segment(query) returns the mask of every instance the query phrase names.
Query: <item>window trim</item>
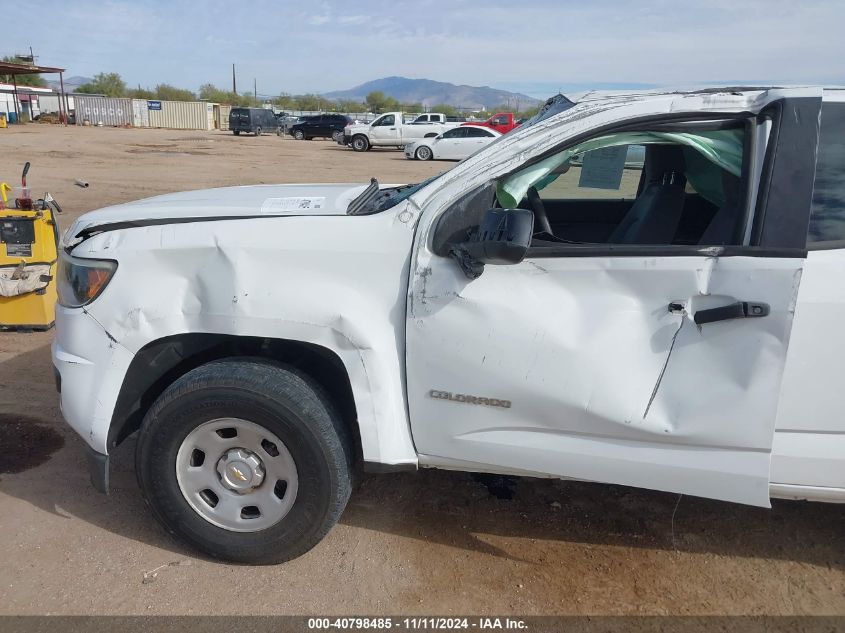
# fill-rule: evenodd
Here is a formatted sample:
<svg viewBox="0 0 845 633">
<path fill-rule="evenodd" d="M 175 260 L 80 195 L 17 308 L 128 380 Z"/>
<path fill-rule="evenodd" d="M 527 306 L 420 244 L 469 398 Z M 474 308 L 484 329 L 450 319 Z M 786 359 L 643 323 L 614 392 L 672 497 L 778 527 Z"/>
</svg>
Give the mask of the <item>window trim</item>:
<svg viewBox="0 0 845 633">
<path fill-rule="evenodd" d="M 814 97 L 786 97 L 770 104 L 760 113 L 759 117 L 772 116 L 772 128 L 763 166 L 752 232 L 752 243 L 765 245 L 775 241 L 780 246 L 808 249 L 807 240 L 815 174 L 815 166 L 819 137 L 819 120 L 822 104 L 822 96 Z M 806 164 L 812 160 L 811 168 L 807 171 Z"/>
</svg>

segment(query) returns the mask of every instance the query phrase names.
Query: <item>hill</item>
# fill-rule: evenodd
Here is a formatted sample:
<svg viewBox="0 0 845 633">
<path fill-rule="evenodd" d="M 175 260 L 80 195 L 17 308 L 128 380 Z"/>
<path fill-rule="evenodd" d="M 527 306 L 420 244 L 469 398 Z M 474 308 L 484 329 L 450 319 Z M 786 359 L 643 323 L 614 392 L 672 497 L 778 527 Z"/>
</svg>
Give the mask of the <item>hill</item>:
<svg viewBox="0 0 845 633">
<path fill-rule="evenodd" d="M 446 104 L 456 107 L 472 109 L 491 108 L 510 103 L 512 109 L 517 109 L 517 101 L 520 108 L 537 105 L 541 101 L 523 94 L 492 88 L 487 86 L 477 87 L 465 85 L 458 85 L 426 79 L 413 79 L 402 77 L 388 77 L 370 81 L 350 89 L 326 93 L 322 96 L 331 99 L 347 99 L 363 101 L 370 92 L 379 91 L 404 103 L 422 103 L 425 107 L 440 104 Z"/>
<path fill-rule="evenodd" d="M 75 92 L 78 87 L 87 83 L 89 83 L 94 80 L 88 77 L 78 76 L 73 76 L 64 79 L 64 87 L 66 92 L 71 93 Z M 60 89 L 60 82 L 58 79 L 54 79 L 48 75 L 44 77 L 46 78 L 48 87 L 49 87 L 57 91 Z"/>
</svg>

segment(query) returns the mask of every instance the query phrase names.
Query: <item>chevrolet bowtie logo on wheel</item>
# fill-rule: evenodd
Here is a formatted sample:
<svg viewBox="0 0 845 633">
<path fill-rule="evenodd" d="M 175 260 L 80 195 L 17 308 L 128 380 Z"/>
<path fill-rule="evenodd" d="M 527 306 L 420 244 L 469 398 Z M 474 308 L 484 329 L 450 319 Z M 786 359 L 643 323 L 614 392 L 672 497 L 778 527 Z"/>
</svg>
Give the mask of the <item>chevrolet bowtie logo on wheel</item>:
<svg viewBox="0 0 845 633">
<path fill-rule="evenodd" d="M 464 394 L 454 394 L 450 392 L 437 390 L 430 390 L 428 395 L 432 398 L 470 404 L 491 406 L 505 408 L 511 408 L 512 404 L 509 400 L 481 397 Z"/>
<path fill-rule="evenodd" d="M 231 470 L 232 474 L 238 479 L 245 482 L 247 481 L 247 477 L 242 473 L 242 471 L 235 466 L 231 466 L 230 470 Z"/>
</svg>

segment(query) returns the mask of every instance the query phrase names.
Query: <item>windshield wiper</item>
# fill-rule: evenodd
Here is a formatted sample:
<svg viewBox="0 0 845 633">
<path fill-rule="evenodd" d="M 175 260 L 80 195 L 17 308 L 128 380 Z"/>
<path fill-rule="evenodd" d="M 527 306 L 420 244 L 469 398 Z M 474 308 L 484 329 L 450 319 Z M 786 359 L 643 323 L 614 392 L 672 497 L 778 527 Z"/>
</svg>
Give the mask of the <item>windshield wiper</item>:
<svg viewBox="0 0 845 633">
<path fill-rule="evenodd" d="M 374 213 L 377 209 L 371 205 L 380 192 L 379 184 L 376 178 L 372 178 L 369 184 L 362 193 L 351 201 L 348 206 L 346 211 L 347 215 L 364 215 Z"/>
</svg>

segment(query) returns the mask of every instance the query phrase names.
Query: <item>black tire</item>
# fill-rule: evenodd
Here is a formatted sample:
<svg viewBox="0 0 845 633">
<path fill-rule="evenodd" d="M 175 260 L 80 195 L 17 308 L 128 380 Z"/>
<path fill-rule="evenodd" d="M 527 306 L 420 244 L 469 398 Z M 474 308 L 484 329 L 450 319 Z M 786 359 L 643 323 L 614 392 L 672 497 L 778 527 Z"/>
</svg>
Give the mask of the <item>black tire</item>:
<svg viewBox="0 0 845 633">
<path fill-rule="evenodd" d="M 334 142 L 338 142 L 342 141 L 344 135 L 343 131 L 338 131 L 336 130 L 332 132 L 331 138 Z"/>
<path fill-rule="evenodd" d="M 295 130 L 293 133 L 293 137 L 297 140 L 306 140 L 305 133 L 301 130 Z"/>
<path fill-rule="evenodd" d="M 257 127 L 256 129 L 255 127 L 255 136 L 257 137 L 261 135 L 262 133 L 262 129 L 261 127 Z"/>
<path fill-rule="evenodd" d="M 363 135 L 355 135 L 351 141 L 351 145 L 354 151 L 362 152 L 366 151 L 370 148 L 370 144 L 368 138 Z"/>
<path fill-rule="evenodd" d="M 427 146 L 423 145 L 416 149 L 415 153 L 415 157 L 419 160 L 423 161 L 432 160 L 433 156 L 433 151 Z"/>
<path fill-rule="evenodd" d="M 234 130 L 233 133 L 235 136 L 239 136 L 240 135 L 240 131 L 238 130 Z"/>
<path fill-rule="evenodd" d="M 229 561 L 254 564 L 276 564 L 298 557 L 316 545 L 338 520 L 350 496 L 353 456 L 350 434 L 319 385 L 294 368 L 253 359 L 231 359 L 208 363 L 189 372 L 170 385 L 151 407 L 143 422 L 136 450 L 136 473 L 143 497 L 156 517 L 170 533 L 213 557 Z M 191 431 L 204 422 L 225 417 L 247 419 L 273 433 L 284 442 L 296 465 L 298 487 L 292 507 L 278 522 L 260 531 L 236 532 L 212 524 L 191 507 L 182 493 L 176 475 L 176 456 L 182 442 Z"/>
<path fill-rule="evenodd" d="M 282 136 L 283 134 L 283 130 L 280 126 L 276 131 L 277 136 Z"/>
</svg>

